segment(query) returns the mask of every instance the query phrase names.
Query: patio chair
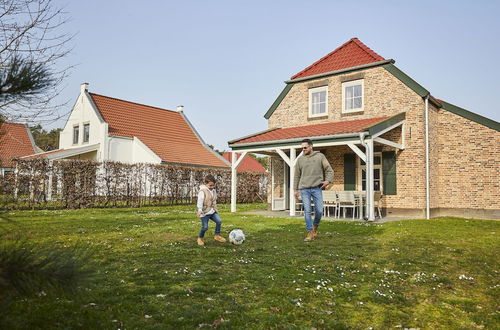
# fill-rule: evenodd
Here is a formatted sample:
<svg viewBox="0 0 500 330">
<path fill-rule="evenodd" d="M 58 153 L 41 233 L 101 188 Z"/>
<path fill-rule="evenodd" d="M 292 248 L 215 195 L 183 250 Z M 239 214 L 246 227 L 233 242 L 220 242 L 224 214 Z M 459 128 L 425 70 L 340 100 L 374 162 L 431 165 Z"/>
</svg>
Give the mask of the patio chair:
<svg viewBox="0 0 500 330">
<path fill-rule="evenodd" d="M 298 199 L 296 199 L 296 212 L 297 210 L 299 214 L 302 214 L 304 211 L 303 207 L 303 203 L 300 194 Z"/>
<path fill-rule="evenodd" d="M 352 210 L 352 218 L 354 221 L 356 210 L 357 210 L 359 205 L 358 203 L 358 199 L 356 199 L 353 191 L 337 191 L 338 205 L 337 214 L 338 212 L 339 218 L 340 216 L 340 210 L 343 209 L 343 216 L 345 219 L 346 213 L 346 209 L 351 208 Z"/>
<path fill-rule="evenodd" d="M 337 211 L 338 205 L 336 191 L 326 190 L 324 191 L 323 192 L 323 207 L 325 216 L 329 217 L 330 215 L 330 208 L 333 208 L 334 216 L 335 218 L 337 215 Z"/>
</svg>

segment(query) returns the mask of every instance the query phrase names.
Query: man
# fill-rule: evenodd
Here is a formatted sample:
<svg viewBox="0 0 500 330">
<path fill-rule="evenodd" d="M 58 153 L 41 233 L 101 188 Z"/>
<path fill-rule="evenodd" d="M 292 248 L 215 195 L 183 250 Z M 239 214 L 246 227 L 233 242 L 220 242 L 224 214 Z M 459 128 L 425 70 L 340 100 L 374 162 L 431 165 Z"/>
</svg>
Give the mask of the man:
<svg viewBox="0 0 500 330">
<path fill-rule="evenodd" d="M 325 156 L 321 153 L 313 150 L 313 145 L 311 139 L 304 139 L 302 142 L 303 155 L 297 161 L 294 177 L 294 183 L 295 197 L 299 199 L 299 189 L 304 209 L 304 215 L 306 227 L 308 233 L 304 241 L 311 241 L 316 237 L 323 211 L 323 200 L 322 191 L 327 185 L 333 181 L 333 171 Z M 312 223 L 311 216 L 311 198 L 313 198 L 315 210 L 314 223 Z"/>
</svg>

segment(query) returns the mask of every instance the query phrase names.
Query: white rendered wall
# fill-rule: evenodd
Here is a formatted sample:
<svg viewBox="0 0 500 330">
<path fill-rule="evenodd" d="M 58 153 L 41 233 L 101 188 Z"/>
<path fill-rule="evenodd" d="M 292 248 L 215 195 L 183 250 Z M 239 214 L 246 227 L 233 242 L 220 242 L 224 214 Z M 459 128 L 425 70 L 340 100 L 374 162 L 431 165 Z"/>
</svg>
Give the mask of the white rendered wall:
<svg viewBox="0 0 500 330">
<path fill-rule="evenodd" d="M 109 151 L 105 158 L 111 161 L 116 161 L 126 163 L 161 163 L 161 159 L 155 154 L 145 145 L 137 138 L 130 138 L 114 136 L 109 136 L 108 141 Z"/>
<path fill-rule="evenodd" d="M 109 136 L 108 139 L 108 147 L 109 145 L 108 154 L 104 156 L 106 160 L 115 161 L 126 163 L 133 163 L 133 139 L 129 138 L 125 138 L 114 136 Z"/>
<path fill-rule="evenodd" d="M 100 143 L 101 148 L 98 152 L 97 158 L 102 160 L 102 147 L 104 144 L 104 136 L 107 134 L 106 129 L 106 123 L 102 122 L 94 110 L 87 96 L 83 93 L 81 93 L 75 104 L 64 128 L 60 134 L 59 149 L 66 149 L 99 143 Z M 90 124 L 89 141 L 84 143 L 83 140 L 83 126 L 86 122 Z M 77 125 L 79 126 L 79 140 L 77 144 L 73 144 L 73 127 Z"/>
</svg>

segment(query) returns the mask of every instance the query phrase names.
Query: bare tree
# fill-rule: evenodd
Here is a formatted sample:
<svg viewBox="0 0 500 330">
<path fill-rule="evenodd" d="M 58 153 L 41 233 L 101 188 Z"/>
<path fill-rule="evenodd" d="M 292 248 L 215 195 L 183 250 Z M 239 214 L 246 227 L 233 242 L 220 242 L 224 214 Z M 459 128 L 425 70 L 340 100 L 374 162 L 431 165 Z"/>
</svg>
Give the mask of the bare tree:
<svg viewBox="0 0 500 330">
<path fill-rule="evenodd" d="M 60 92 L 62 83 L 68 74 L 70 67 L 68 66 L 58 69 L 56 64 L 69 53 L 71 49 L 70 45 L 73 35 L 66 33 L 63 28 L 67 22 L 67 16 L 63 9 L 54 6 L 53 0 L 0 0 L 0 118 L 12 121 L 49 122 L 56 120 L 62 116 L 59 112 L 63 104 L 55 104 L 54 100 Z"/>
</svg>

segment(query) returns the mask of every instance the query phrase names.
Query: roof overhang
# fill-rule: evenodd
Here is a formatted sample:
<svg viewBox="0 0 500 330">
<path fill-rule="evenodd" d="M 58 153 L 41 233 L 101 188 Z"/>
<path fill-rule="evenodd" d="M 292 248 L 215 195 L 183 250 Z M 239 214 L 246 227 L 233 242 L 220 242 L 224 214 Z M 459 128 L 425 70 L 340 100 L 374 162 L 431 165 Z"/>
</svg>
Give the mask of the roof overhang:
<svg viewBox="0 0 500 330">
<path fill-rule="evenodd" d="M 95 151 L 99 150 L 100 144 L 98 143 L 96 144 L 79 147 L 68 149 L 63 149 L 54 151 L 50 151 L 22 157 L 19 159 L 41 158 L 45 158 L 49 160 L 58 160 L 62 159 Z"/>
<path fill-rule="evenodd" d="M 284 81 L 287 84 L 291 84 L 325 77 L 358 70 L 365 69 L 382 65 L 392 64 L 396 62 L 392 59 L 387 59 L 389 60 L 384 60 L 370 63 L 352 67 L 331 71 L 313 75 L 300 78 L 292 79 Z"/>
<path fill-rule="evenodd" d="M 306 136 L 287 139 L 242 143 L 235 143 L 235 141 L 241 140 L 244 138 L 229 141 L 229 147 L 234 151 L 245 151 L 249 152 L 270 151 L 282 148 L 300 148 L 303 139 L 308 138 L 312 140 L 315 147 L 319 147 L 354 144 L 362 144 L 365 138 L 377 138 L 381 135 L 393 129 L 402 125 L 405 121 L 406 113 L 402 112 L 357 132 L 338 134 L 315 136 Z"/>
</svg>

